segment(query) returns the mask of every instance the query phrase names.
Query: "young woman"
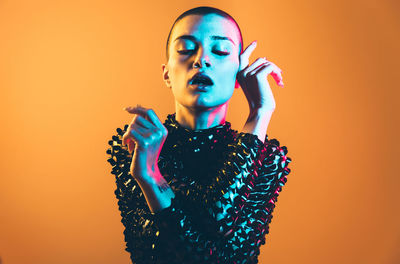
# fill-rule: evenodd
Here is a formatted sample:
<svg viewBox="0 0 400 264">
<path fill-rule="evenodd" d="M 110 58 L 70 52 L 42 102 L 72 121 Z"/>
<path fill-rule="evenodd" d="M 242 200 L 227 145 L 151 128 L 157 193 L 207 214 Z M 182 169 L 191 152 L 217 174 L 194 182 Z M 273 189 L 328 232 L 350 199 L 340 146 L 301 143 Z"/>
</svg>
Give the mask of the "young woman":
<svg viewBox="0 0 400 264">
<path fill-rule="evenodd" d="M 251 43 L 244 51 L 241 31 L 234 19 L 224 11 L 210 7 L 197 7 L 183 13 L 176 19 L 169 34 L 166 47 L 167 61 L 162 66 L 164 81 L 175 97 L 175 113 L 169 114 L 163 125 L 153 109 L 139 106 L 124 109 L 134 115 L 132 121 L 123 128 L 117 128 L 117 134 L 108 142 L 112 147 L 106 151 L 112 156 L 107 160 L 113 167 L 112 172 L 116 177 L 117 188 L 115 192 L 125 229 L 125 241 L 133 263 L 258 263 L 259 248 L 265 241 L 277 197 L 287 179 L 291 159 L 286 156 L 287 148 L 274 139 L 268 141 L 267 127 L 276 105 L 266 77 L 271 73 L 278 85 L 283 86 L 281 70 L 273 63 L 261 57 L 249 66 L 249 58 L 257 43 Z M 225 120 L 229 101 L 234 91 L 240 85 L 249 104 L 249 117 L 241 132 L 232 129 L 229 122 Z"/>
</svg>

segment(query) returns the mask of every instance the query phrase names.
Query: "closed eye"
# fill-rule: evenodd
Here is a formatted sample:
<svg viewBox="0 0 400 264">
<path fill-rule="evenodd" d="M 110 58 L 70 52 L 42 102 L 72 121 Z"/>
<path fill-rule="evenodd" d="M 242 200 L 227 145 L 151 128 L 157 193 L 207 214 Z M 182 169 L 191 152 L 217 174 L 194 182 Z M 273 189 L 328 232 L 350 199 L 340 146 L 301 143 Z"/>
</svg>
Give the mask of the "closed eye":
<svg viewBox="0 0 400 264">
<path fill-rule="evenodd" d="M 180 53 L 178 54 L 188 54 L 194 50 L 180 50 L 176 52 Z"/>
<path fill-rule="evenodd" d="M 229 52 L 225 52 L 217 51 L 215 52 L 219 55 L 225 56 L 231 54 Z"/>
<path fill-rule="evenodd" d="M 185 55 L 190 53 L 194 51 L 195 50 L 181 50 L 177 51 L 179 54 L 183 54 Z M 229 52 L 215 51 L 215 53 L 221 56 L 226 56 L 230 54 Z"/>
</svg>

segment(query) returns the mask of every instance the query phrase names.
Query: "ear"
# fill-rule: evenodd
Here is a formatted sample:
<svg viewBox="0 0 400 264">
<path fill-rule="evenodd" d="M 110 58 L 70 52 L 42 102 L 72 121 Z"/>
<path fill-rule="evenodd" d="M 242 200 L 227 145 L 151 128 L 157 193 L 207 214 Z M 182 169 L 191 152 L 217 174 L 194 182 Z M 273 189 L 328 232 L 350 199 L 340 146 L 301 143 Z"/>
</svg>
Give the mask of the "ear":
<svg viewBox="0 0 400 264">
<path fill-rule="evenodd" d="M 169 70 L 167 65 L 165 64 L 160 65 L 162 66 L 162 70 L 163 72 L 162 76 L 165 83 L 167 87 L 171 88 L 171 82 L 169 78 Z"/>
</svg>

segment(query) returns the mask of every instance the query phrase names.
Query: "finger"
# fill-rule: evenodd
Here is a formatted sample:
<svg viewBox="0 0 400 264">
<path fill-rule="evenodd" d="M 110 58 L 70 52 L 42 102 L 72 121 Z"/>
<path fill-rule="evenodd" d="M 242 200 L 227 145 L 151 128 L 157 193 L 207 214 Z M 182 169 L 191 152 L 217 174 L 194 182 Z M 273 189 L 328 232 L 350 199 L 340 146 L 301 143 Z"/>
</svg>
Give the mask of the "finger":
<svg viewBox="0 0 400 264">
<path fill-rule="evenodd" d="M 146 112 L 142 107 L 137 106 L 135 107 L 126 107 L 125 110 L 130 113 L 135 115 L 134 116 L 131 122 L 131 124 L 136 122 L 143 126 L 143 127 L 147 127 L 147 128 L 156 126 L 151 120 L 151 119 Z M 142 122 L 139 121 L 139 122 L 136 120 L 141 120 Z M 137 118 L 140 117 L 142 118 Z"/>
<path fill-rule="evenodd" d="M 273 67 L 273 72 L 272 70 L 271 74 L 279 86 L 283 87 L 284 83 L 283 82 L 282 74 L 282 70 L 275 64 L 271 62 L 270 62 Z"/>
<path fill-rule="evenodd" d="M 163 124 L 160 120 L 158 116 L 156 114 L 153 109 L 148 109 L 148 114 L 152 121 L 152 122 L 156 124 L 158 128 L 164 131 L 165 130 L 167 129 L 163 126 Z"/>
<path fill-rule="evenodd" d="M 128 146 L 129 145 L 131 141 L 135 141 L 135 140 L 130 133 L 130 130 L 128 130 L 122 137 L 122 143 L 124 146 Z"/>
<path fill-rule="evenodd" d="M 144 118 L 139 115 L 135 114 L 132 120 L 127 129 L 127 130 L 126 134 L 123 135 L 122 140 L 122 144 L 124 145 L 128 145 L 130 140 L 129 139 L 129 130 L 131 130 L 134 123 L 135 124 L 136 124 L 143 128 L 147 128 L 145 124 L 143 124 L 142 120 L 145 120 Z M 127 110 L 127 107 L 123 109 L 126 110 Z M 148 123 L 149 121 L 146 120 Z"/>
<path fill-rule="evenodd" d="M 272 75 L 279 86 L 283 87 L 284 85 L 282 77 L 283 76 L 279 73 L 281 72 L 274 72 L 274 71 L 270 74 Z"/>
<path fill-rule="evenodd" d="M 123 145 L 127 145 L 129 146 L 130 141 L 135 140 L 135 138 L 133 138 L 130 132 L 133 130 L 135 130 L 138 134 L 139 132 L 142 136 L 146 135 L 146 131 L 148 134 L 148 129 L 138 124 L 136 120 L 139 116 L 136 115 L 133 120 L 129 125 L 126 132 L 125 133 L 122 138 L 122 143 Z"/>
<path fill-rule="evenodd" d="M 156 124 L 154 124 L 149 116 L 148 117 L 147 109 L 141 106 L 138 105 L 134 107 L 126 107 L 125 110 L 132 114 L 135 114 L 140 115 L 144 118 L 152 123 L 156 126 Z"/>
<path fill-rule="evenodd" d="M 132 140 L 137 144 L 140 146 L 144 141 L 144 137 L 134 129 L 129 129 L 128 132 L 123 135 L 123 142 L 130 142 L 128 141 Z M 127 144 L 131 144 L 133 143 L 129 143 Z"/>
<path fill-rule="evenodd" d="M 155 126 L 152 123 L 140 115 L 136 115 L 136 118 L 135 123 L 143 127 L 149 129 L 151 129 Z"/>
<path fill-rule="evenodd" d="M 282 87 L 283 87 L 284 83 L 283 85 L 283 80 L 280 69 L 276 66 L 277 65 L 272 64 L 272 70 L 271 75 L 275 80 L 278 85 Z"/>
<path fill-rule="evenodd" d="M 269 63 L 267 63 L 256 69 L 254 74 L 261 74 L 267 76 L 270 74 L 272 75 L 278 85 L 282 87 L 283 87 L 283 82 L 282 80 L 276 72 L 276 68 L 272 65 Z M 275 73 L 274 71 L 275 69 Z"/>
<path fill-rule="evenodd" d="M 265 62 L 263 63 L 259 66 L 259 67 L 248 73 L 248 76 L 256 75 L 260 73 L 260 71 L 266 67 L 270 66 L 270 62 Z M 264 71 L 263 73 L 265 73 Z"/>
<path fill-rule="evenodd" d="M 131 122 L 132 123 L 138 123 L 144 127 L 150 128 L 152 126 L 150 122 L 145 118 L 147 116 L 141 115 L 141 114 L 134 111 L 137 108 L 141 108 L 141 106 L 139 104 L 135 107 L 128 106 L 123 109 L 127 111 L 128 112 L 134 114 L 134 116 Z"/>
<path fill-rule="evenodd" d="M 134 141 L 130 140 L 128 144 L 128 151 L 131 152 L 133 151 L 131 150 L 134 150 L 136 145 Z"/>
<path fill-rule="evenodd" d="M 239 71 L 243 70 L 243 69 L 249 65 L 249 58 L 252 52 L 253 52 L 257 45 L 257 41 L 253 41 L 249 46 L 247 46 L 245 50 L 240 54 L 239 59 Z"/>
<path fill-rule="evenodd" d="M 136 107 L 129 110 L 130 113 L 135 113 L 140 114 L 145 117 L 154 125 L 158 128 L 166 132 L 166 130 L 165 128 L 158 117 L 154 111 L 154 110 L 142 107 L 138 106 L 140 107 Z"/>
<path fill-rule="evenodd" d="M 133 130 L 134 130 L 138 133 L 144 137 L 147 137 L 150 132 L 151 134 L 151 130 L 140 125 L 136 123 L 132 123 L 134 124 L 131 124 L 130 129 Z"/>
<path fill-rule="evenodd" d="M 144 140 L 145 139 L 140 139 L 140 134 L 135 132 L 136 131 L 131 130 L 129 134 L 130 138 L 128 139 L 130 139 L 128 143 L 128 150 L 131 154 L 133 149 L 134 150 L 136 145 L 140 146 L 141 145 L 137 142 L 140 140 Z"/>
<path fill-rule="evenodd" d="M 128 129 L 122 137 L 122 145 L 126 146 L 127 145 L 130 143 L 128 142 L 134 139 L 130 138 L 129 131 Z"/>
<path fill-rule="evenodd" d="M 264 58 L 259 58 L 249 66 L 243 71 L 243 76 L 246 77 L 249 72 L 253 71 L 259 67 L 263 64 L 267 62 L 268 61 Z"/>
</svg>

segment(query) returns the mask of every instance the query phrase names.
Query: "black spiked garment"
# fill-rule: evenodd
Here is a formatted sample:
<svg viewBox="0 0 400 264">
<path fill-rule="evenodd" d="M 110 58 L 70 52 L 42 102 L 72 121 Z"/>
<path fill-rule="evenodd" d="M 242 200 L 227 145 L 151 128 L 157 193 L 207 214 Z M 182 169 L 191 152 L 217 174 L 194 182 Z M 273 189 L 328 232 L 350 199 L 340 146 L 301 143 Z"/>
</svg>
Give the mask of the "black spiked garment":
<svg viewBox="0 0 400 264">
<path fill-rule="evenodd" d="M 291 161 L 286 146 L 280 146 L 280 142 L 275 139 L 268 140 L 267 134 L 264 143 L 254 134 L 238 132 L 232 129 L 229 122 L 205 129 L 193 130 L 183 127 L 177 122 L 174 113 L 168 115 L 164 125 L 169 131 L 159 156 L 158 165 L 161 173 L 175 194 L 169 207 L 157 212 L 152 213 L 139 186 L 130 173 L 130 165 L 133 154 L 128 152 L 127 147 L 122 145 L 122 137 L 128 127 L 128 123 L 122 128 L 117 128 L 116 133 L 109 142 L 110 147 L 107 152 L 112 169 L 111 173 L 115 175 L 116 183 L 115 193 L 122 219 L 126 248 L 133 263 L 172 263 L 258 263 L 259 247 L 265 243 L 265 237 L 269 232 L 269 227 L 277 198 L 287 180 L 287 176 L 290 172 L 288 165 Z"/>
</svg>

